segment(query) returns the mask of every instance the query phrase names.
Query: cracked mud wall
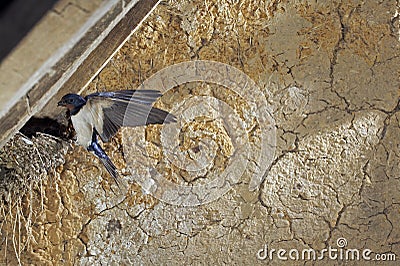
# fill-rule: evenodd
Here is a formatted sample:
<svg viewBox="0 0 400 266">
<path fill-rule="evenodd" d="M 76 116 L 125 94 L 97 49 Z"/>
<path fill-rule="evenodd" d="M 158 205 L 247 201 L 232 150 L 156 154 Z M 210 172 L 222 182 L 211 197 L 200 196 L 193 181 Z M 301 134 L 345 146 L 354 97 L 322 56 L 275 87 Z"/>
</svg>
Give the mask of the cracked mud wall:
<svg viewBox="0 0 400 266">
<path fill-rule="evenodd" d="M 160 148 L 160 126 L 150 126 L 145 129 L 124 130 L 105 147 L 127 182 L 128 188 L 125 194 L 116 192 L 112 179 L 93 156 L 75 145 L 70 148 L 56 174 L 46 179 L 42 210 L 39 203 L 33 203 L 36 215 L 31 227 L 34 240 L 20 258 L 23 264 L 153 264 L 201 264 L 279 264 L 285 261 L 257 260 L 257 251 L 267 245 L 271 248 L 297 249 L 337 247 L 337 238 L 346 238 L 349 248 L 369 248 L 375 253 L 394 253 L 400 257 L 400 230 L 398 221 L 400 214 L 400 154 L 399 5 L 396 1 L 384 1 L 316 3 L 312 1 L 172 1 L 162 2 L 86 89 L 85 94 L 97 91 L 135 88 L 156 72 L 170 65 L 194 59 L 213 60 L 229 64 L 246 73 L 261 89 L 271 107 L 276 126 L 277 144 L 274 161 L 260 189 L 253 192 L 248 190 L 246 176 L 227 193 L 215 201 L 196 207 L 180 207 L 167 204 L 147 194 L 129 176 L 127 159 L 127 139 L 137 147 L 144 143 L 135 139 L 139 133 L 145 135 L 145 149 L 151 156 L 147 159 L 156 163 L 162 159 Z M 161 98 L 157 105 L 169 110 L 194 96 L 207 95 L 223 100 L 239 112 L 247 109 L 238 96 L 211 84 L 191 83 L 176 88 Z M 195 150 L 197 138 L 203 134 L 211 136 L 226 153 L 219 154 L 217 166 L 223 167 L 231 152 L 231 141 L 221 124 L 201 118 L 182 128 L 182 149 Z M 184 171 L 157 164 L 171 181 L 179 183 L 202 183 L 203 179 L 193 180 Z M 14 265 L 13 248 L 8 246 L 7 262 Z M 260 132 L 249 132 L 250 139 L 255 143 Z M 338 262 L 325 258 L 324 264 L 334 265 Z M 134 162 L 136 157 L 128 157 Z"/>
</svg>

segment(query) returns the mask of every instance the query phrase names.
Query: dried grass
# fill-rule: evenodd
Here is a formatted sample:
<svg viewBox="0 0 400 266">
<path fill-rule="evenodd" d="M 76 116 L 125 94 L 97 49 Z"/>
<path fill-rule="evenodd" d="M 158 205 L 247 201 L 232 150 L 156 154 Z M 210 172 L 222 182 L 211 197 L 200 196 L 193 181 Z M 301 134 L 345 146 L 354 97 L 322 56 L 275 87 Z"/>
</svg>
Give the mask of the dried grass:
<svg viewBox="0 0 400 266">
<path fill-rule="evenodd" d="M 37 136 L 30 139 L 18 132 L 0 151 L 0 248 L 1 256 L 0 263 L 6 263 L 7 261 L 16 259 L 19 264 L 21 264 L 20 257 L 22 252 L 28 248 L 30 243 L 35 240 L 32 234 L 32 224 L 43 209 L 44 188 L 43 188 L 48 176 L 56 176 L 56 167 L 64 163 L 64 155 L 66 154 L 68 146 L 66 142 L 47 134 L 38 133 Z"/>
</svg>

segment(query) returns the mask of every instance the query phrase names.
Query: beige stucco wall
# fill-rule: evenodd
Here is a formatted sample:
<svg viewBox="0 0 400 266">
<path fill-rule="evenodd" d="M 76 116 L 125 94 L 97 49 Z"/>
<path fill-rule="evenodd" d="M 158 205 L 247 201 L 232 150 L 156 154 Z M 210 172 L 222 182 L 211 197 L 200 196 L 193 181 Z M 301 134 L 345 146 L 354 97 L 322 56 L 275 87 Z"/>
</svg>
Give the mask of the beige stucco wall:
<svg viewBox="0 0 400 266">
<path fill-rule="evenodd" d="M 209 203 L 198 206 L 174 206 L 147 194 L 132 180 L 141 178 L 140 166 L 149 162 L 169 180 L 186 186 L 204 184 L 212 174 L 224 170 L 235 150 L 240 150 L 240 143 L 235 148 L 223 122 L 201 118 L 181 124 L 180 144 L 183 151 L 195 150 L 201 138 L 206 137 L 215 141 L 219 147 L 210 167 L 201 173 L 207 178 L 192 179 L 189 172 L 166 162 L 160 135 L 161 126 L 150 126 L 145 129 L 124 130 L 105 147 L 115 163 L 123 172 L 128 189 L 122 193 L 115 189 L 113 182 L 97 160 L 83 149 L 75 146 L 69 147 L 64 163 L 56 169 L 56 174 L 44 180 L 43 207 L 37 202 L 32 202 L 35 215 L 32 225 L 34 240 L 20 255 L 23 263 L 45 264 L 60 263 L 88 265 L 97 264 L 243 264 L 248 265 L 269 263 L 269 259 L 259 260 L 256 253 L 267 244 L 270 249 L 313 249 L 320 251 L 327 247 L 337 248 L 337 239 L 347 239 L 347 248 L 372 250 L 373 254 L 390 252 L 400 256 L 399 201 L 400 154 L 399 75 L 399 8 L 395 1 L 373 2 L 316 3 L 312 1 L 170 1 L 160 5 L 85 90 L 85 94 L 98 90 L 113 90 L 134 88 L 166 66 L 196 59 L 217 61 L 231 65 L 249 76 L 261 90 L 276 125 L 276 148 L 273 162 L 260 188 L 254 191 L 247 190 L 250 176 L 247 171 L 228 193 Z M 252 117 L 255 113 L 250 104 L 228 89 L 206 83 L 189 83 L 168 91 L 157 105 L 169 110 L 179 110 L 180 105 L 187 103 L 186 109 L 196 107 L 189 102 L 192 97 L 207 95 L 224 102 L 239 114 L 252 147 L 260 147 L 261 131 Z M 13 249 L 9 245 L 8 260 L 14 264 Z M 335 265 L 339 262 L 325 258 L 324 264 Z M 284 263 L 275 257 L 272 262 L 277 264 Z M 304 264 L 302 260 L 293 263 Z"/>
</svg>

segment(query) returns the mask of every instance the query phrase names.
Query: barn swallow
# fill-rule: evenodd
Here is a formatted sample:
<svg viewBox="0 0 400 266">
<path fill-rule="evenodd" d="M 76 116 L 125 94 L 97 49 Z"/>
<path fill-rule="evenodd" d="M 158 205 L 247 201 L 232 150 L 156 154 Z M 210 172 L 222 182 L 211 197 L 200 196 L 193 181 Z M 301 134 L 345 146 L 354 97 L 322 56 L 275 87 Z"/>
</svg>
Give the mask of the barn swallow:
<svg viewBox="0 0 400 266">
<path fill-rule="evenodd" d="M 73 126 L 76 132 L 77 139 L 77 143 L 85 148 L 99 158 L 109 173 L 114 179 L 119 188 L 120 186 L 119 177 L 117 169 L 107 154 L 98 143 L 98 135 L 103 142 L 108 142 L 117 132 L 122 127 L 132 127 L 153 124 L 159 124 L 175 122 L 176 120 L 175 116 L 165 111 L 152 106 L 156 99 L 162 95 L 159 91 L 153 90 L 122 90 L 113 92 L 98 92 L 83 97 L 77 94 L 65 94 L 58 103 L 58 106 L 62 106 L 67 108 L 69 112 Z"/>
</svg>

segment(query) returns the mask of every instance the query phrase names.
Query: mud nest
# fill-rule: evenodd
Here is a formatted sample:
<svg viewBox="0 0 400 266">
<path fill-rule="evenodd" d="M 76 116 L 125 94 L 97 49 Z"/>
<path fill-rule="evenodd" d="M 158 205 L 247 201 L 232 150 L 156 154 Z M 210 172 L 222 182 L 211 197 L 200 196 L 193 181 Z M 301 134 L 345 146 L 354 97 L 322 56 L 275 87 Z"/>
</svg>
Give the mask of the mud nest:
<svg viewBox="0 0 400 266">
<path fill-rule="evenodd" d="M 33 202 L 42 202 L 42 198 L 44 194 L 43 184 L 48 182 L 47 176 L 55 176 L 57 167 L 64 163 L 64 157 L 68 148 L 68 142 L 44 133 L 39 133 L 29 138 L 19 132 L 3 147 L 0 150 L 0 220 L 1 246 L 8 246 L 7 243 L 11 244 L 18 258 L 20 253 L 29 243 L 31 239 L 30 228 L 37 211 L 32 206 Z M 6 254 L 8 250 L 0 251 L 1 253 Z"/>
</svg>

